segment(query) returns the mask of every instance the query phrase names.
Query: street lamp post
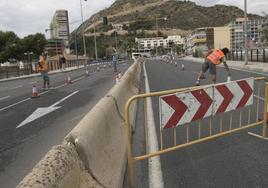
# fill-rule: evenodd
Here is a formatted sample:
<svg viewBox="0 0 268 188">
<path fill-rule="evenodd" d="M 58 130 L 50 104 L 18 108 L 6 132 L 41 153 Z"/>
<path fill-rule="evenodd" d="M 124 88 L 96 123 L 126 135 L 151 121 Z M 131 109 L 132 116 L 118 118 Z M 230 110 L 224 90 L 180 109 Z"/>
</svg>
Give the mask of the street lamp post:
<svg viewBox="0 0 268 188">
<path fill-rule="evenodd" d="M 85 39 L 84 30 L 85 30 L 83 22 L 84 22 L 83 15 L 82 1 L 80 0 L 80 7 L 81 13 L 82 27 L 82 33 L 83 41 L 84 55 L 84 56 L 88 55 L 86 53 L 86 46 Z M 86 1 L 88 0 L 83 0 Z"/>
<path fill-rule="evenodd" d="M 156 31 L 157 29 L 156 34 L 157 38 L 156 36 L 157 43 L 156 50 L 156 58 L 158 55 L 158 20 L 157 16 L 155 17 L 156 21 Z"/>
<path fill-rule="evenodd" d="M 248 43 L 247 28 L 247 0 L 244 0 L 244 39 L 245 39 L 244 43 L 245 53 L 244 55 L 245 65 L 248 65 Z"/>
<path fill-rule="evenodd" d="M 114 35 L 115 33 L 115 39 L 116 51 L 118 46 L 117 36 L 117 32 L 115 31 Z"/>
<path fill-rule="evenodd" d="M 95 50 L 95 54 L 96 62 L 98 58 L 97 47 L 96 33 L 95 28 L 95 22 L 93 23 L 94 27 L 94 38 Z"/>
<path fill-rule="evenodd" d="M 155 17 L 156 27 L 156 34 L 157 38 L 156 36 L 157 40 L 156 53 L 156 57 L 158 54 L 158 33 L 159 31 L 158 20 L 161 20 L 162 19 L 166 21 L 168 19 L 166 17 L 158 18 L 157 14 Z"/>
<path fill-rule="evenodd" d="M 75 45 L 76 59 L 76 63 L 79 68 L 78 55 L 77 42 L 77 33 L 78 29 L 76 29 L 75 34 Z"/>
<path fill-rule="evenodd" d="M 27 60 L 27 66 L 28 74 L 32 73 L 32 68 L 30 73 L 29 69 L 30 67 L 29 68 L 30 60 L 30 56 L 33 55 L 33 52 L 25 52 L 24 55 L 28 57 Z"/>
</svg>

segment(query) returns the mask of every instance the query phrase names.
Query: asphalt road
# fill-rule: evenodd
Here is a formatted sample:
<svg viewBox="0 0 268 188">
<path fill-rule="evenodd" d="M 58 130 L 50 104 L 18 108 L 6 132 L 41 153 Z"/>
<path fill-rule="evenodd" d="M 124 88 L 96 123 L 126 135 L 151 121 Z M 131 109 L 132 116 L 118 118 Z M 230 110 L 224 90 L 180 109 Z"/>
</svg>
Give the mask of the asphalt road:
<svg viewBox="0 0 268 188">
<path fill-rule="evenodd" d="M 0 83 L 0 188 L 10 188 L 15 187 L 18 183 L 48 151 L 54 145 L 60 144 L 64 138 L 81 119 L 108 91 L 115 83 L 115 74 L 112 67 L 102 68 L 99 73 L 93 65 L 90 69 L 90 76 L 86 77 L 84 68 L 73 71 L 50 75 L 52 89 L 48 91 L 42 91 L 42 81 L 40 77 L 30 78 L 11 81 Z M 24 124 L 20 124 L 30 116 L 33 112 L 39 108 L 45 112 L 50 110 L 46 107 L 54 108 L 53 112 L 45 114 L 39 118 L 35 113 L 34 120 Z M 39 98 L 31 99 L 32 85 L 34 84 L 37 86 L 40 96 Z M 130 62 L 119 65 L 119 69 L 123 72 L 129 67 Z M 73 84 L 66 84 L 66 80 L 69 75 L 72 78 Z"/>
<path fill-rule="evenodd" d="M 232 134 L 199 144 L 165 154 L 160 156 L 160 170 L 162 171 L 163 187 L 169 188 L 184 187 L 224 187 L 239 187 L 243 188 L 248 187 L 268 187 L 268 157 L 268 142 L 247 134 L 248 131 L 258 133 L 262 130 L 258 127 Z M 178 68 L 173 65 L 164 63 L 159 60 L 147 60 L 146 67 L 151 92 L 165 90 L 194 86 L 198 73 L 201 69 L 201 64 L 179 60 Z M 143 103 L 139 103 L 135 132 L 133 135 L 133 155 L 137 156 L 146 152 L 146 142 L 144 138 L 144 114 Z M 159 177 L 155 176 L 156 172 L 153 172 L 152 177 L 148 178 L 148 159 L 140 162 L 135 163 L 135 187 L 150 187 L 151 181 L 159 181 Z M 155 97 L 151 99 L 155 123 L 155 127 L 157 131 L 157 141 L 160 146 L 159 131 L 159 98 Z M 248 109 L 251 108 L 250 122 L 255 122 L 256 118 L 256 98 L 254 98 L 254 105 L 246 108 L 242 110 L 242 125 L 246 125 L 248 120 Z M 232 80 L 234 80 L 251 77 L 261 77 L 265 75 L 235 70 L 231 69 Z M 168 130 L 163 132 L 163 143 L 164 149 L 173 145 L 173 130 Z M 186 143 L 186 125 L 177 128 L 177 143 Z M 190 141 L 197 138 L 197 122 L 188 124 Z M 218 67 L 217 70 L 218 78 L 218 82 L 225 82 L 227 77 L 224 68 Z M 212 121 L 212 134 L 219 133 L 219 117 L 214 117 Z M 202 123 L 202 129 L 201 134 L 203 137 L 208 136 L 208 117 Z M 230 113 L 223 114 L 223 130 L 228 130 Z M 232 112 L 233 118 L 233 127 L 239 127 L 239 112 Z M 262 100 L 260 100 L 260 107 L 259 118 L 262 118 L 263 106 Z M 264 84 L 262 81 L 261 97 L 264 97 Z M 202 81 L 202 84 L 207 84 L 211 81 L 208 79 Z M 180 69 L 181 63 L 185 64 L 185 70 Z M 144 82 L 141 86 L 141 91 L 144 92 Z M 205 77 L 209 78 L 208 73 Z"/>
</svg>

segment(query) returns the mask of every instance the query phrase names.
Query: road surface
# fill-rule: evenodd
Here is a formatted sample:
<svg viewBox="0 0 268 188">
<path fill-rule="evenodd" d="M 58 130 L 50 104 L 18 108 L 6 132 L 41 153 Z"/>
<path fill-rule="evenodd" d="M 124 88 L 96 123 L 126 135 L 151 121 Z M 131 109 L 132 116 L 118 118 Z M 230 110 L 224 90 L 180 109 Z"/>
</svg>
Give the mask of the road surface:
<svg viewBox="0 0 268 188">
<path fill-rule="evenodd" d="M 268 181 L 267 177 L 268 173 L 268 142 L 246 134 L 248 131 L 260 133 L 261 128 L 253 128 L 219 138 L 165 154 L 159 157 L 159 163 L 154 159 L 146 160 L 135 163 L 135 187 L 164 187 L 168 188 L 185 187 L 224 187 L 268 187 Z M 201 69 L 201 64 L 179 60 L 178 68 L 173 65 L 164 63 L 159 60 L 147 60 L 145 65 L 147 74 L 143 78 L 148 77 L 150 92 L 194 86 L 198 73 Z M 144 114 L 143 103 L 139 103 L 137 121 L 133 138 L 133 155 L 137 156 L 146 152 L 146 142 L 144 138 Z M 160 147 L 159 132 L 159 99 L 155 97 L 152 101 L 153 118 L 148 116 L 147 117 L 155 122 L 155 129 L 157 133 L 156 144 Z M 265 75 L 231 69 L 232 80 L 234 80 L 251 77 L 261 77 Z M 173 131 L 168 130 L 163 133 L 163 147 L 173 146 Z M 224 68 L 217 67 L 218 82 L 226 82 L 227 75 Z M 185 126 L 181 126 L 177 131 L 177 142 L 181 143 L 185 142 Z M 197 138 L 197 122 L 189 124 L 190 140 Z M 208 121 L 207 119 L 202 122 L 204 130 L 200 133 L 204 136 L 208 135 Z M 213 119 L 213 132 L 219 131 L 218 116 Z M 236 112 L 233 116 L 233 126 L 238 127 L 239 118 Z M 244 116 L 242 116 L 243 126 L 247 123 L 248 118 L 247 113 L 247 109 L 243 111 Z M 251 122 L 256 119 L 256 110 L 252 108 Z M 228 120 L 224 120 L 224 130 L 228 130 L 229 125 Z M 146 92 L 144 81 L 143 81 L 141 92 Z M 185 66 L 184 71 L 179 68 L 183 62 Z M 202 84 L 207 84 L 210 82 L 207 78 Z M 263 88 L 261 91 L 261 97 L 264 97 Z M 261 108 L 263 110 L 263 103 L 261 99 Z M 225 118 L 230 116 L 230 112 Z M 254 101 L 256 104 L 256 97 Z M 208 74 L 205 75 L 209 78 Z M 146 105 L 150 108 L 150 105 Z"/>
<path fill-rule="evenodd" d="M 90 68 L 90 76 L 86 77 L 84 68 L 69 72 L 59 73 L 50 75 L 51 84 L 54 89 L 44 92 L 40 89 L 42 86 L 42 81 L 40 77 L 30 78 L 11 81 L 0 83 L 0 188 L 7 188 L 15 187 L 22 179 L 47 152 L 53 146 L 61 143 L 65 137 L 83 117 L 108 91 L 115 83 L 115 74 L 112 67 L 101 69 L 100 73 L 96 69 L 96 65 Z M 39 91 L 40 97 L 35 99 L 31 99 L 32 85 L 36 85 Z M 130 63 L 119 65 L 120 70 L 124 71 L 129 67 Z M 73 84 L 65 84 L 68 76 L 72 78 Z"/>
</svg>

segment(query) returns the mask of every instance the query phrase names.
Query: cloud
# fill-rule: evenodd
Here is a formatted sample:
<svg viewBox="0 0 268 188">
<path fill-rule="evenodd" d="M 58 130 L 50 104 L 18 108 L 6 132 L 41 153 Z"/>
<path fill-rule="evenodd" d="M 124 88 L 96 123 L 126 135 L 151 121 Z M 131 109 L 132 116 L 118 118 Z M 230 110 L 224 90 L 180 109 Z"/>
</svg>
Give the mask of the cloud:
<svg viewBox="0 0 268 188">
<path fill-rule="evenodd" d="M 80 0 L 17 0 L 0 0 L 0 30 L 5 31 L 14 31 L 19 37 L 23 37 L 27 35 L 39 32 L 41 33 L 45 33 L 45 29 L 49 28 L 50 23 L 56 10 L 61 9 L 68 10 L 69 18 L 69 22 L 77 21 L 81 21 Z M 89 0 L 87 1 L 81 0 L 83 8 L 84 18 L 85 19 L 89 18 L 93 14 L 111 5 L 115 0 Z M 70 29 L 72 30 L 80 24 L 76 22 L 76 24 L 71 24 Z"/>
<path fill-rule="evenodd" d="M 262 12 L 264 12 L 268 13 L 268 1 L 266 0 L 247 0 L 247 9 L 248 13 L 252 13 L 262 15 Z M 243 10 L 244 10 L 244 0 L 213 0 L 215 1 L 209 0 L 191 0 L 199 5 L 210 6 L 212 6 L 216 4 L 231 5 L 236 6 Z"/>
<path fill-rule="evenodd" d="M 56 10 L 60 9 L 64 9 L 68 10 L 69 16 L 69 22 L 71 23 L 75 21 L 81 21 L 80 6 L 80 0 L 0 0 L 0 30 L 6 31 L 9 30 L 14 31 L 19 37 L 23 37 L 27 35 L 39 32 L 41 33 L 45 33 L 45 29 L 49 27 L 51 21 L 54 14 Z M 110 6 L 116 0 L 81 0 L 83 6 L 84 16 L 84 20 L 88 18 L 93 14 L 105 8 Z M 248 11 L 252 13 L 256 13 L 260 14 L 265 10 L 267 13 L 268 2 L 267 0 L 248 0 Z M 218 3 L 222 4 L 235 5 L 243 9 L 243 0 L 201 0 L 192 0 L 200 5 L 211 6 Z M 74 24 L 70 24 L 71 31 L 77 27 L 81 23 L 76 23 Z"/>
</svg>

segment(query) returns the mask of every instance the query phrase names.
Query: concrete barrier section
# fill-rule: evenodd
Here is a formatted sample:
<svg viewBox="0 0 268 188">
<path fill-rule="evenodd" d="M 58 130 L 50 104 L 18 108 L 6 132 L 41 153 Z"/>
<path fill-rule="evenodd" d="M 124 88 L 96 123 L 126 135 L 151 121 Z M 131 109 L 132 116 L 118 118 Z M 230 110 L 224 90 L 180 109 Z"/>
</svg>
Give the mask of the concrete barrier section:
<svg viewBox="0 0 268 188">
<path fill-rule="evenodd" d="M 75 144 L 79 155 L 89 172 L 97 182 L 105 187 L 116 187 L 114 188 L 122 187 L 126 164 L 126 149 L 124 119 L 124 107 L 127 100 L 132 96 L 138 93 L 139 80 L 141 68 L 140 63 L 137 62 L 129 68 L 122 78 L 120 83 L 114 86 L 103 99 L 99 101 L 96 105 L 81 121 L 70 133 L 66 138 L 67 141 Z M 135 104 L 132 108 L 132 120 L 134 120 L 135 108 Z"/>
<path fill-rule="evenodd" d="M 39 188 L 48 188 L 52 187 L 69 188 L 84 188 L 93 187 L 100 188 L 103 186 L 98 185 L 96 181 L 87 173 L 82 162 L 79 158 L 75 148 L 71 143 L 66 143 L 58 146 L 54 146 L 38 164 L 33 168 L 32 172 L 28 174 L 18 186 L 15 187 L 20 188 L 30 187 Z"/>
</svg>

